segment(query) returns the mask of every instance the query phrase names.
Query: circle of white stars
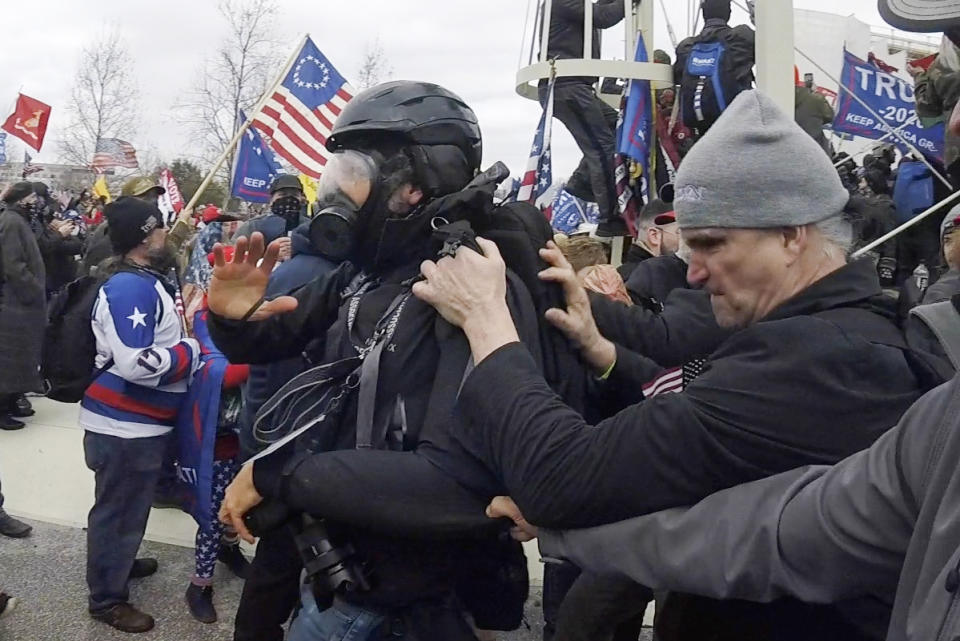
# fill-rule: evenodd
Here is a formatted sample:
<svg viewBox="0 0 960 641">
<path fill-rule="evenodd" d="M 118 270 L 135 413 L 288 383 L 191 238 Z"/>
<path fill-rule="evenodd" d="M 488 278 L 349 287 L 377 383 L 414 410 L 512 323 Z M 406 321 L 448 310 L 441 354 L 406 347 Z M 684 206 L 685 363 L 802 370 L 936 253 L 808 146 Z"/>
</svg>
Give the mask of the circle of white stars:
<svg viewBox="0 0 960 641">
<path fill-rule="evenodd" d="M 299 61 L 294 70 L 293 82 L 297 87 L 301 88 L 318 90 L 326 87 L 330 79 L 330 71 L 326 64 L 321 60 L 311 55 L 309 55 Z M 322 82 L 309 82 L 301 79 L 300 74 L 301 68 L 306 64 L 311 62 L 320 69 L 323 75 Z"/>
</svg>

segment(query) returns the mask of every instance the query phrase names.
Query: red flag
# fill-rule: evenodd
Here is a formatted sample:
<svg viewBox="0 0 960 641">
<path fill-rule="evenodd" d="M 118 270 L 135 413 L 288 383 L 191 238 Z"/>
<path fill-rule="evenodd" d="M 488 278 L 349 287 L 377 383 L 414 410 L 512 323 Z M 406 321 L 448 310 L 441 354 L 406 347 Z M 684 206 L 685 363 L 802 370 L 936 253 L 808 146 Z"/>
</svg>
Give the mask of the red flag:
<svg viewBox="0 0 960 641">
<path fill-rule="evenodd" d="M 907 67 L 913 67 L 919 69 L 923 71 L 927 71 L 931 65 L 936 59 L 938 54 L 932 54 L 932 55 L 922 58 L 908 62 Z"/>
<path fill-rule="evenodd" d="M 40 151 L 46 131 L 51 110 L 51 106 L 19 93 L 14 113 L 9 116 L 2 126 L 2 129 L 19 138 L 37 151 Z"/>
</svg>

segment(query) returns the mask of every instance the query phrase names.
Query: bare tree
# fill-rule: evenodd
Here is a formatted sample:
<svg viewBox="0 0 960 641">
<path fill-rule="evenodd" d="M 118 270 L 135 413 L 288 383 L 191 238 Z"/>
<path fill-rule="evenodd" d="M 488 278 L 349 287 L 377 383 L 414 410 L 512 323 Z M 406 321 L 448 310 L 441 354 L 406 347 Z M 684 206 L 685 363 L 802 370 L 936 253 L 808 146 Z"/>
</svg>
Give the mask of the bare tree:
<svg viewBox="0 0 960 641">
<path fill-rule="evenodd" d="M 60 142 L 61 157 L 68 163 L 80 165 L 90 165 L 98 140 L 107 137 L 127 138 L 136 128 L 139 108 L 138 91 L 134 80 L 132 59 L 118 31 L 114 28 L 96 40 L 96 44 L 86 47 L 82 51 L 75 81 L 70 100 L 67 106 L 70 122 Z"/>
<path fill-rule="evenodd" d="M 387 57 L 378 37 L 371 43 L 367 42 L 361 64 L 357 73 L 357 85 L 361 90 L 371 87 L 387 80 L 393 75 L 393 69 L 389 64 Z"/>
<path fill-rule="evenodd" d="M 276 74 L 279 65 L 274 29 L 277 7 L 275 0 L 222 0 L 218 10 L 228 26 L 228 33 L 214 57 L 206 61 L 189 98 L 179 106 L 192 130 L 201 143 L 203 160 L 210 164 L 224 150 L 241 124 L 238 114 L 242 108 L 248 115 Z M 228 179 L 234 153 L 232 149 L 228 161 L 221 167 L 220 176 Z"/>
</svg>

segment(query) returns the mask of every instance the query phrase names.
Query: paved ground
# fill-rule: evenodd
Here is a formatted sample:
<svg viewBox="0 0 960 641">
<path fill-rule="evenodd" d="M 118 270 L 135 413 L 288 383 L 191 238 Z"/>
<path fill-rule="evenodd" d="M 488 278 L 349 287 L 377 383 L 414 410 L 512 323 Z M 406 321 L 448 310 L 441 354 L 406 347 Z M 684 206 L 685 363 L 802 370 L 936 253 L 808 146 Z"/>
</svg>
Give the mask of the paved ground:
<svg viewBox="0 0 960 641">
<path fill-rule="evenodd" d="M 193 563 L 191 550 L 182 547 L 151 542 L 144 543 L 141 555 L 159 558 L 160 570 L 157 575 L 133 582 L 131 601 L 156 617 L 157 627 L 152 632 L 134 637 L 117 632 L 102 624 L 92 621 L 86 614 L 86 588 L 84 579 L 85 533 L 79 529 L 34 522 L 34 533 L 30 538 L 21 540 L 0 539 L 0 586 L 21 599 L 19 609 L 0 623 L 0 641 L 107 641 L 139 639 L 146 641 L 230 641 L 233 616 L 243 584 L 220 565 L 215 579 L 215 603 L 222 621 L 211 625 L 200 624 L 189 617 L 183 598 Z M 500 636 L 499 641 L 532 641 L 541 639 L 541 616 L 539 594 L 535 592 L 528 603 L 527 617 L 531 628 Z"/>
</svg>

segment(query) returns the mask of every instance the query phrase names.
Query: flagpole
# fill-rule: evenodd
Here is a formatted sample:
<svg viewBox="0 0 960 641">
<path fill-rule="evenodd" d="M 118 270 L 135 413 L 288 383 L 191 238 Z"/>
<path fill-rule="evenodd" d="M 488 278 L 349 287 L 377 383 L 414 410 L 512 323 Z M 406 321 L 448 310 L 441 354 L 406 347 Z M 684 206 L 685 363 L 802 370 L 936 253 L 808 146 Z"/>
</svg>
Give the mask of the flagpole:
<svg viewBox="0 0 960 641">
<path fill-rule="evenodd" d="M 299 53 L 309 38 L 309 32 L 302 37 L 286 62 L 276 81 L 261 97 L 251 115 L 248 116 L 246 121 L 235 133 L 232 139 L 221 154 L 182 211 L 192 210 L 204 191 L 208 187 L 214 176 L 248 128 L 260 113 L 264 105 L 280 86 L 294 64 Z"/>
<path fill-rule="evenodd" d="M 960 189 L 947 197 L 893 230 L 882 236 L 854 252 L 850 257 L 856 259 L 878 246 L 925 219 L 929 216 L 960 198 Z"/>
</svg>

